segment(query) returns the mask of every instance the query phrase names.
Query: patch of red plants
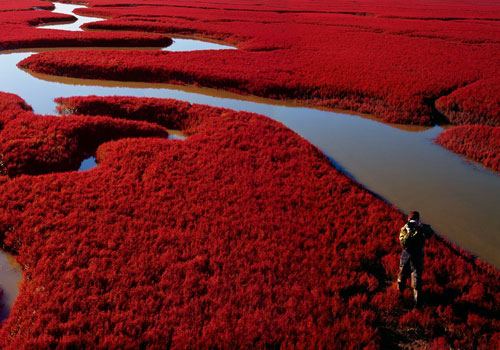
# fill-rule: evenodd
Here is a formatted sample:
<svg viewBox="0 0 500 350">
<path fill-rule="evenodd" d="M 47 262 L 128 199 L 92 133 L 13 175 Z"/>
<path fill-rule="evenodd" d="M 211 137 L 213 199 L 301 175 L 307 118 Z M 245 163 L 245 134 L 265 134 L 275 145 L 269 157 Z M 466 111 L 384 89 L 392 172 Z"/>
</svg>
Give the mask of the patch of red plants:
<svg viewBox="0 0 500 350">
<path fill-rule="evenodd" d="M 405 216 L 336 170 L 316 148 L 285 127 L 262 116 L 171 100 L 107 97 L 61 99 L 62 109 L 99 115 L 152 122 L 165 126 L 180 126 L 189 137 L 184 142 L 157 138 L 123 139 L 103 144 L 97 149 L 98 168 L 84 172 L 69 172 L 11 178 L 0 183 L 0 232 L 6 236 L 4 244 L 16 252 L 25 276 L 18 299 L 0 332 L 0 345 L 5 349 L 34 348 L 158 349 L 211 348 L 291 348 L 371 349 L 417 343 L 464 349 L 491 349 L 500 346 L 500 272 L 437 238 L 429 240 L 424 275 L 424 306 L 420 311 L 408 312 L 409 290 L 401 301 L 394 287 L 400 249 L 397 237 Z M 48 146 L 56 149 L 65 143 L 57 141 Z M 73 120 L 61 117 L 61 124 Z"/>
<path fill-rule="evenodd" d="M 0 12 L 0 23 L 3 25 L 23 25 L 36 26 L 53 22 L 67 21 L 69 22 L 75 17 L 67 15 L 55 13 L 48 11 L 19 10 L 14 13 L 10 12 Z"/>
<path fill-rule="evenodd" d="M 0 175 L 17 176 L 23 174 L 35 175 L 58 171 L 77 170 L 83 159 L 94 153 L 99 145 L 105 142 L 124 137 L 168 137 L 168 131 L 161 126 L 140 121 L 127 121 L 98 116 L 77 116 L 58 117 L 52 116 L 41 116 L 33 114 L 31 107 L 26 105 L 24 101 L 14 94 L 0 93 Z"/>
<path fill-rule="evenodd" d="M 63 21 L 71 21 L 75 17 L 67 15 L 54 13 L 44 10 L 16 10 L 22 8 L 23 2 L 10 2 L 14 12 L 10 11 L 0 11 L 0 27 L 2 31 L 2 35 L 0 38 L 0 50 L 17 49 L 21 48 L 58 47 L 77 47 L 100 46 L 146 47 L 153 46 L 158 47 L 171 45 L 171 39 L 163 35 L 142 33 L 82 32 L 71 32 L 49 29 L 41 30 L 35 26 Z M 49 7 L 53 8 L 52 3 Z M 43 2 L 46 7 L 47 3 Z"/>
<path fill-rule="evenodd" d="M 23 99 L 16 95 L 4 92 L 0 92 L 0 132 L 4 127 L 5 125 L 17 117 L 25 115 L 32 115 L 32 110 L 31 106 L 27 105 Z"/>
<path fill-rule="evenodd" d="M 50 10 L 54 9 L 54 5 L 51 3 L 46 1 L 32 0 L 3 0 L 0 3 L 0 12 L 4 11 L 9 12 L 13 11 L 28 10 L 41 9 Z M 9 14 L 12 16 L 16 16 L 17 14 Z"/>
<path fill-rule="evenodd" d="M 452 124 L 479 124 L 495 126 L 500 126 L 500 79 L 497 78 L 481 80 L 456 90 L 452 93 L 437 100 L 436 107 L 440 112 L 448 116 Z"/>
<path fill-rule="evenodd" d="M 437 138 L 436 142 L 452 151 L 474 160 L 500 173 L 500 80 L 493 78 L 478 81 L 457 90 L 452 93 L 437 100 L 436 107 L 440 112 L 448 116 L 451 122 L 455 124 L 465 124 L 445 131 Z"/>
<path fill-rule="evenodd" d="M 437 143 L 454 152 L 460 154 L 484 165 L 500 173 L 500 126 L 495 127 L 478 125 L 464 125 L 462 126 L 457 126 L 447 130 L 439 135 L 436 140 Z"/>
<path fill-rule="evenodd" d="M 201 0 L 187 1 L 176 0 L 166 3 L 161 0 L 138 0 L 134 1 L 116 0 L 89 0 L 90 5 L 99 8 L 140 6 L 171 6 L 174 10 L 178 8 L 216 10 L 274 13 L 280 14 L 287 13 L 338 14 L 363 16 L 379 16 L 383 17 L 434 20 L 456 20 L 469 18 L 482 19 L 497 19 L 499 10 L 494 7 L 496 3 L 494 0 L 487 0 L 480 6 L 473 2 L 467 1 L 445 0 L 431 5 L 426 1 L 414 1 L 410 4 L 401 2 L 401 0 L 371 1 L 359 1 L 341 0 L 333 2 L 328 0 L 320 0 L 313 2 L 301 0 L 290 0 L 282 2 L 257 3 L 251 0 L 225 1 L 214 2 Z"/>
<path fill-rule="evenodd" d="M 192 84 L 279 99 L 292 99 L 311 104 L 350 109 L 371 113 L 386 121 L 417 124 L 433 124 L 449 117 L 445 110 L 445 117 L 434 108 L 434 101 L 468 84 L 498 75 L 497 59 L 500 55 L 500 31 L 497 19 L 500 14 L 497 6 L 485 4 L 479 7 L 471 3 L 451 1 L 435 4 L 392 1 L 381 4 L 365 1 L 360 3 L 319 1 L 312 4 L 303 1 L 257 6 L 247 1 L 234 3 L 225 0 L 217 3 L 138 1 L 90 1 L 90 8 L 77 11 L 89 15 L 110 16 L 110 20 L 85 25 L 90 29 L 126 30 L 181 34 L 223 40 L 238 45 L 239 50 L 230 50 L 174 53 L 162 52 L 143 52 L 135 54 L 124 52 L 108 52 L 104 53 L 71 51 L 61 55 L 42 54 L 28 58 L 21 65 L 40 72 L 78 77 Z M 482 100 L 474 93 L 469 99 Z M 493 109 L 493 105 L 485 105 L 485 109 Z M 495 112 L 490 110 L 486 117 Z"/>
<path fill-rule="evenodd" d="M 162 35 L 135 33 L 114 33 L 84 32 L 62 32 L 57 30 L 47 29 L 40 30 L 33 27 L 18 25 L 10 25 L 3 28 L 8 31 L 0 37 L 0 49 L 7 50 L 25 48 L 67 47 L 95 47 L 99 46 L 108 47 L 148 47 L 152 46 L 157 47 L 167 46 L 173 43 L 171 39 Z"/>
<path fill-rule="evenodd" d="M 77 170 L 83 159 L 95 152 L 98 145 L 104 142 L 123 137 L 143 137 L 147 136 L 168 137 L 168 133 L 164 128 L 146 123 L 117 120 L 104 117 L 80 117 L 76 118 L 71 116 L 65 118 L 31 115 L 29 116 L 19 117 L 5 125 L 0 134 L 0 174 L 4 175 L 15 176 L 22 174 L 42 174 L 57 171 Z"/>
</svg>

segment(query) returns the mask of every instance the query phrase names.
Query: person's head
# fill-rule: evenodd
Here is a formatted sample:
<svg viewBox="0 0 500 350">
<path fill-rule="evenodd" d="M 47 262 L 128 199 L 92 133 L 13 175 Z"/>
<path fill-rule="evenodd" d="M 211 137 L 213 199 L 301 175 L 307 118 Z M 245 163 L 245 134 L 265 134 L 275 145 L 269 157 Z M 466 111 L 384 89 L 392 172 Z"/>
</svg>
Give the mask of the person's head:
<svg viewBox="0 0 500 350">
<path fill-rule="evenodd" d="M 419 221 L 420 217 L 420 215 L 418 211 L 413 211 L 409 214 L 408 219 L 408 221 L 413 221 L 411 220 L 418 221 Z"/>
</svg>

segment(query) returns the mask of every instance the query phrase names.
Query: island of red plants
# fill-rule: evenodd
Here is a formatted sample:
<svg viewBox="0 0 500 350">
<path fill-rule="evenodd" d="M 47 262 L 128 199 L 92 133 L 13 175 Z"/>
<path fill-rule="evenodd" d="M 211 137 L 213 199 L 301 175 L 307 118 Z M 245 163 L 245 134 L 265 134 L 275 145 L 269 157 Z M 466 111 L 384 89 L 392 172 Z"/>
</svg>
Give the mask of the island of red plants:
<svg viewBox="0 0 500 350">
<path fill-rule="evenodd" d="M 440 134 L 436 140 L 440 144 L 449 149 L 459 154 L 463 155 L 492 169 L 500 174 L 500 126 L 495 127 L 480 125 L 465 125 L 452 128 Z"/>
<path fill-rule="evenodd" d="M 464 124 L 445 131 L 436 139 L 437 143 L 457 153 L 465 156 L 488 167 L 500 174 L 500 80 L 498 76 L 489 80 L 482 80 L 457 90 L 452 93 L 437 100 L 436 105 L 437 109 L 448 116 L 451 122 L 455 124 Z"/>
<path fill-rule="evenodd" d="M 428 244 L 424 284 L 425 307 L 411 313 L 409 290 L 401 300 L 393 284 L 397 270 L 399 246 L 396 233 L 405 220 L 403 214 L 338 172 L 318 150 L 290 130 L 262 116 L 171 100 L 115 97 L 60 98 L 61 110 L 74 115 L 60 118 L 61 128 L 69 130 L 79 117 L 84 126 L 93 120 L 150 123 L 151 128 L 179 128 L 190 137 L 181 142 L 164 138 L 126 138 L 104 144 L 99 132 L 88 134 L 86 128 L 76 128 L 73 140 L 76 145 L 82 137 L 97 148 L 97 168 L 84 172 L 66 172 L 35 176 L 4 177 L 0 186 L 0 228 L 6 245 L 17 253 L 25 276 L 18 299 L 0 332 L 0 345 L 6 349 L 33 348 L 163 349 L 204 348 L 291 348 L 372 349 L 393 345 L 425 343 L 438 349 L 448 346 L 464 349 L 491 349 L 500 346 L 500 272 L 435 237 Z M 45 146 L 56 153 L 72 139 L 56 138 Z M 19 101 L 7 94 L 7 103 L 18 112 Z M 32 115 L 34 130 L 44 125 L 33 121 L 47 117 Z M 18 120 L 14 118 L 4 126 L 3 133 Z M 129 124 L 135 128 L 147 124 Z"/>
</svg>

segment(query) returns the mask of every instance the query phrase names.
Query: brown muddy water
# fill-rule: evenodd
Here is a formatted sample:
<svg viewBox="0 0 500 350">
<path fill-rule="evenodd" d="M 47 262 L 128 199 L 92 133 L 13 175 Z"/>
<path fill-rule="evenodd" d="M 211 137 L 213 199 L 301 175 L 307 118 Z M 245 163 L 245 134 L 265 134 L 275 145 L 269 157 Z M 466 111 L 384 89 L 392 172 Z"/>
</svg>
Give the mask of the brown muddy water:
<svg viewBox="0 0 500 350">
<path fill-rule="evenodd" d="M 438 126 L 427 128 L 384 124 L 371 117 L 357 115 L 352 113 L 305 107 L 290 103 L 234 94 L 203 88 L 129 82 L 116 82 L 63 78 L 30 73 L 17 68 L 16 64 L 35 51 L 31 52 L 0 52 L 0 91 L 10 92 L 21 96 L 39 114 L 56 114 L 54 98 L 61 97 L 94 95 L 105 96 L 111 95 L 168 98 L 262 114 L 282 123 L 322 150 L 336 167 L 365 187 L 407 213 L 413 210 L 419 210 L 423 221 L 432 225 L 438 233 L 500 269 L 500 176 L 433 143 L 433 139 L 444 130 Z M 7 281 L 0 280 L 0 288 L 9 290 L 6 299 L 11 300 L 12 288 L 16 289 L 20 277 L 10 277 Z M 10 266 L 0 253 L 0 270 L 7 277 L 6 266 Z M 95 166 L 95 160 L 89 159 L 82 170 L 90 169 Z M 21 276 L 14 267 L 12 276 Z"/>
</svg>

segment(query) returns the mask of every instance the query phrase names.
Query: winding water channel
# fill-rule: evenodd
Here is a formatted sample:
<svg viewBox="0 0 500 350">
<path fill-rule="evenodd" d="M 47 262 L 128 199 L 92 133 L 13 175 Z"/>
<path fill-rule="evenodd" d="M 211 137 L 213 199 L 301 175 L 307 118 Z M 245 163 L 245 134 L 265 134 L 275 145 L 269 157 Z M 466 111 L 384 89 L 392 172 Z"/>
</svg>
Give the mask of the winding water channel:
<svg viewBox="0 0 500 350">
<path fill-rule="evenodd" d="M 255 97 L 246 97 L 209 89 L 158 84 L 134 83 L 63 78 L 30 73 L 17 68 L 16 64 L 36 51 L 32 50 L 28 52 L 0 52 L 0 91 L 9 92 L 19 95 L 39 114 L 55 114 L 54 98 L 59 97 L 94 95 L 105 96 L 109 95 L 168 98 L 263 114 L 286 125 L 323 151 L 336 166 L 368 189 L 379 195 L 405 212 L 420 210 L 423 221 L 432 225 L 437 232 L 494 265 L 500 268 L 500 176 L 448 151 L 433 143 L 433 139 L 444 130 L 438 126 L 431 128 L 394 126 L 382 123 L 368 117 L 304 107 Z M 3 279 L 8 264 L 0 258 L 0 269 L 2 276 L 0 287 L 8 292 L 4 302 L 9 307 L 17 294 L 16 283 Z M 197 42 L 195 49 L 235 49 L 230 47 L 216 47 L 214 43 Z M 176 42 L 183 51 L 191 43 L 179 38 L 167 49 L 174 50 Z M 67 5 L 63 8 L 67 13 L 77 6 Z M 67 25 L 73 28 L 80 25 L 79 21 Z M 88 169 L 95 165 L 89 160 Z M 20 272 L 10 268 L 19 276 Z"/>
</svg>

